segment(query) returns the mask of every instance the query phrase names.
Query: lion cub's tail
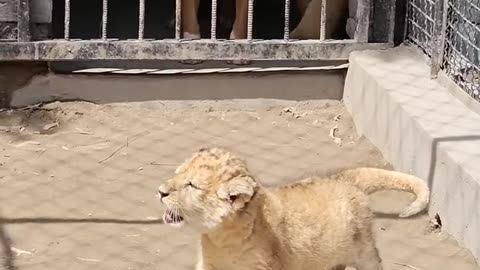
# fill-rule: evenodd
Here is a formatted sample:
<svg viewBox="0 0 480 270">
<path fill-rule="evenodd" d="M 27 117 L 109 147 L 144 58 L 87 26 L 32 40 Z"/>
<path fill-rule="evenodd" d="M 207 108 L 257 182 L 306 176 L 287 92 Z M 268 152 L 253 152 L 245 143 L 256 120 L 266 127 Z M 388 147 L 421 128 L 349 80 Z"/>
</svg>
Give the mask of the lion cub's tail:
<svg viewBox="0 0 480 270">
<path fill-rule="evenodd" d="M 416 214 L 422 211 L 427 207 L 429 200 L 429 189 L 426 183 L 421 179 L 412 175 L 398 172 L 381 169 L 371 168 L 358 168 L 345 171 L 336 175 L 335 179 L 350 182 L 368 194 L 383 190 L 396 190 L 410 192 L 416 195 L 416 200 L 412 203 L 400 213 L 399 217 L 408 217 Z"/>
</svg>

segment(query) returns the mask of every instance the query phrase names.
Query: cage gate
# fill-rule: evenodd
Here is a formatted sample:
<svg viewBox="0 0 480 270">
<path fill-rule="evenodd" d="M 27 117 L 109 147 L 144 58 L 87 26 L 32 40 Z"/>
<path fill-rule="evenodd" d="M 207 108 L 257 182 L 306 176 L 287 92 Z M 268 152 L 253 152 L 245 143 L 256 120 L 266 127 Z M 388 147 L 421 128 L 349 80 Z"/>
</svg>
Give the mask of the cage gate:
<svg viewBox="0 0 480 270">
<path fill-rule="evenodd" d="M 248 12 L 247 35 L 246 39 L 227 40 L 217 38 L 218 0 L 211 0 L 211 13 L 210 38 L 190 40 L 182 38 L 181 28 L 182 18 L 182 0 L 175 0 L 174 25 L 174 34 L 171 38 L 163 39 L 150 39 L 145 34 L 146 0 L 138 0 L 138 34 L 135 39 L 122 39 L 109 35 L 109 5 L 113 1 L 101 0 L 102 9 L 99 36 L 92 39 L 76 39 L 71 36 L 71 15 L 74 10 L 72 4 L 75 0 L 64 0 L 63 29 L 63 37 L 54 39 L 50 36 L 32 37 L 32 33 L 39 31 L 31 27 L 38 27 L 39 13 L 46 13 L 51 23 L 52 0 L 6 0 L 16 7 L 10 9 L 17 11 L 9 20 L 16 23 L 16 38 L 0 36 L 0 60 L 6 61 L 13 60 L 39 60 L 43 61 L 88 60 L 331 60 L 344 60 L 348 58 L 349 53 L 356 50 L 377 49 L 392 47 L 392 38 L 384 39 L 379 42 L 374 42 L 369 38 L 372 34 L 372 14 L 375 5 L 374 0 L 358 0 L 356 4 L 354 36 L 347 39 L 338 40 L 326 39 L 325 32 L 327 23 L 326 16 L 331 4 L 328 0 L 313 0 L 321 2 L 321 6 L 320 35 L 318 39 L 300 40 L 290 39 L 291 28 L 290 11 L 292 5 L 290 0 L 284 0 L 283 38 L 275 39 L 260 39 L 254 38 L 254 0 L 248 0 Z M 387 7 L 389 14 L 393 16 L 395 6 Z M 395 3 L 391 0 L 379 0 L 377 2 Z M 0 21 L 8 21 L 8 18 L 0 18 Z"/>
</svg>

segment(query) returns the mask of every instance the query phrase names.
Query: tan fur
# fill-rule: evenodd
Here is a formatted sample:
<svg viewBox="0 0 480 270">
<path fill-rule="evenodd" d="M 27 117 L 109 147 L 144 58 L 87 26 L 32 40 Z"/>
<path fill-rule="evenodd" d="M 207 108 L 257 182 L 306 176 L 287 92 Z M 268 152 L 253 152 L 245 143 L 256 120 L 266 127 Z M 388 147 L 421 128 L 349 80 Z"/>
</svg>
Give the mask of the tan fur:
<svg viewBox="0 0 480 270">
<path fill-rule="evenodd" d="M 381 270 L 382 268 L 371 227 L 373 215 L 368 205 L 369 201 L 366 194 L 385 189 L 395 189 L 413 192 L 417 195 L 417 200 L 405 211 L 406 215 L 417 213 L 424 209 L 428 202 L 428 189 L 422 180 L 406 174 L 377 169 L 364 168 L 345 171 L 328 177 L 311 177 L 286 186 L 268 189 L 260 186 L 251 174 L 243 161 L 225 150 L 215 148 L 200 150 L 178 168 L 174 177 L 168 180 L 159 187 L 160 198 L 167 208 L 164 217 L 165 223 L 178 224 L 186 224 L 196 229 L 201 235 L 201 251 L 196 270 L 250 270 L 254 269 L 265 270 L 321 270 L 344 269 L 346 265 L 356 267 L 357 270 Z"/>
<path fill-rule="evenodd" d="M 292 39 L 320 39 L 321 5 L 321 0 L 300 0 L 303 6 L 306 6 L 305 2 L 309 2 L 301 20 L 294 30 L 292 31 L 290 35 Z M 346 24 L 346 15 L 348 12 L 348 0 L 326 0 L 326 18 L 325 39 L 336 39 L 336 33 L 340 31 L 344 31 Z"/>
</svg>

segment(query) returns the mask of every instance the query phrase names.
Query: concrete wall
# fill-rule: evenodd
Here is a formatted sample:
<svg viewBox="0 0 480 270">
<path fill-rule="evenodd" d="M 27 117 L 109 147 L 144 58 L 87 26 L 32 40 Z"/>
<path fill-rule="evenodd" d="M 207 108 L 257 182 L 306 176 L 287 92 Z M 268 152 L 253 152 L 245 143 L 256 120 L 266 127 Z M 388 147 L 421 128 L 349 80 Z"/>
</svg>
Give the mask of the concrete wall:
<svg viewBox="0 0 480 270">
<path fill-rule="evenodd" d="M 415 49 L 403 47 L 382 51 L 354 52 L 350 58 L 350 66 L 345 83 L 344 100 L 348 110 L 352 113 L 357 130 L 360 134 L 365 136 L 382 151 L 386 159 L 390 161 L 397 170 L 414 174 L 428 181 L 432 192 L 429 213 L 433 215 L 438 213 L 442 221 L 443 229 L 472 252 L 478 261 L 480 257 L 480 116 L 459 99 L 448 90 L 440 80 L 430 80 L 430 71 L 425 58 Z"/>
<path fill-rule="evenodd" d="M 59 100 L 82 100 L 94 102 L 99 104 L 110 103 L 161 100 L 175 100 L 179 101 L 200 100 L 253 99 L 293 100 L 298 101 L 326 99 L 340 100 L 342 98 L 346 69 L 326 71 L 280 72 L 255 72 L 236 74 L 216 74 L 140 75 L 64 75 L 51 73 L 46 76 L 37 76 L 26 86 L 16 89 L 9 90 L 9 106 L 20 107 L 37 103 Z"/>
</svg>

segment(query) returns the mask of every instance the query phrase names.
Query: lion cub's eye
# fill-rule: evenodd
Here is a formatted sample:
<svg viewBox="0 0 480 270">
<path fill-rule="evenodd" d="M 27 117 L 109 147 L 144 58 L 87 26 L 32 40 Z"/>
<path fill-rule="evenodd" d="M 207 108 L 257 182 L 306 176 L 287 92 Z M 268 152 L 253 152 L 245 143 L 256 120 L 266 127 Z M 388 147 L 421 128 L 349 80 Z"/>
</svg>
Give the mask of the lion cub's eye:
<svg viewBox="0 0 480 270">
<path fill-rule="evenodd" d="M 193 182 L 189 182 L 185 185 L 188 187 L 194 188 L 197 189 L 199 188 L 192 183 Z"/>
</svg>

